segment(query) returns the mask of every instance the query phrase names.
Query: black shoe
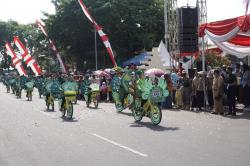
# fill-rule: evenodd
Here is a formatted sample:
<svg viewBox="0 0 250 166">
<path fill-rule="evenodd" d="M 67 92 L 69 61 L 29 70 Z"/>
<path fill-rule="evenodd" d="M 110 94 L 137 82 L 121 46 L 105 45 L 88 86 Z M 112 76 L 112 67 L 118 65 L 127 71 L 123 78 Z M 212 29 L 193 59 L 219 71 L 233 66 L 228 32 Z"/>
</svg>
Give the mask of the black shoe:
<svg viewBox="0 0 250 166">
<path fill-rule="evenodd" d="M 210 113 L 212 114 L 219 115 L 217 114 L 219 113 L 215 112 Z"/>
<path fill-rule="evenodd" d="M 220 113 L 220 115 L 224 115 L 224 113 Z"/>
<path fill-rule="evenodd" d="M 232 112 L 229 112 L 225 115 L 232 115 Z"/>
</svg>

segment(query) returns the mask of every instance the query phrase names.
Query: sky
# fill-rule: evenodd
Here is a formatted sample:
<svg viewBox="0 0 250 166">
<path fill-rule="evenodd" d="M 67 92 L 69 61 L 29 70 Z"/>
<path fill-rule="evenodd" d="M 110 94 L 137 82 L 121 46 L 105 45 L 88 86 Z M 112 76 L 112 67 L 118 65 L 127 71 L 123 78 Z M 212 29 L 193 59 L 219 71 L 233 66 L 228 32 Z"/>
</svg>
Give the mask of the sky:
<svg viewBox="0 0 250 166">
<path fill-rule="evenodd" d="M 50 1 L 52 0 L 0 0 L 0 20 L 5 21 L 11 19 L 23 24 L 29 23 L 33 23 L 36 18 L 42 18 L 43 15 L 42 15 L 41 11 L 45 11 L 51 14 L 55 13 L 55 10 L 53 5 Z M 207 0 L 208 10 L 208 22 L 220 20 L 235 17 L 242 15 L 244 15 L 245 11 L 243 3 L 243 0 Z M 179 7 L 187 5 L 187 1 L 191 7 L 192 6 L 196 5 L 196 0 L 178 0 L 178 5 Z"/>
<path fill-rule="evenodd" d="M 0 0 L 0 20 L 5 21 L 6 21 L 10 19 L 17 21 L 20 23 L 24 24 L 31 23 L 35 22 L 35 19 L 38 18 L 43 18 L 42 10 L 51 14 L 55 13 L 55 9 L 53 3 L 52 5 L 51 0 Z"/>
<path fill-rule="evenodd" d="M 226 19 L 240 16 L 245 14 L 245 7 L 243 1 L 245 0 L 207 0 L 207 14 L 208 22 L 216 21 Z M 196 0 L 177 0 L 178 4 L 178 7 L 185 6 L 186 6 L 188 1 L 189 5 L 190 6 L 195 6 L 196 4 Z"/>
</svg>

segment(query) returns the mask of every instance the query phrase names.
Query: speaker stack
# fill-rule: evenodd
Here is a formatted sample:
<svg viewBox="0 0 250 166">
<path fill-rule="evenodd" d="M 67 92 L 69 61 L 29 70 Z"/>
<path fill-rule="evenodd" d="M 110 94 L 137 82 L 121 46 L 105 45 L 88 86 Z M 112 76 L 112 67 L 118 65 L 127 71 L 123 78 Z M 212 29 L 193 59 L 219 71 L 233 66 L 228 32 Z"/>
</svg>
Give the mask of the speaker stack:
<svg viewBox="0 0 250 166">
<path fill-rule="evenodd" d="M 179 40 L 178 41 L 180 53 L 194 53 L 198 51 L 198 11 L 196 7 L 191 7 L 187 6 L 189 7 L 182 7 L 178 9 L 178 15 L 179 19 L 178 20 L 179 23 L 178 28 L 179 26 L 178 32 L 179 30 L 178 36 Z"/>
</svg>

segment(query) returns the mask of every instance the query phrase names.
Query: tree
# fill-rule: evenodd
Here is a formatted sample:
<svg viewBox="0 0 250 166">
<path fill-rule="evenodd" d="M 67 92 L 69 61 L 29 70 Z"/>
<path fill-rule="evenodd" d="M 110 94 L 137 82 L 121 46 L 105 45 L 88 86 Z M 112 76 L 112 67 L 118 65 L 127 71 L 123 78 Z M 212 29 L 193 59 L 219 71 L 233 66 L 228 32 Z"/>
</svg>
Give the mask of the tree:
<svg viewBox="0 0 250 166">
<path fill-rule="evenodd" d="M 206 63 L 207 65 L 212 67 L 213 68 L 221 67 L 221 66 L 225 65 L 229 65 L 230 63 L 229 58 L 227 57 L 223 57 L 219 54 L 216 52 L 212 51 L 208 51 L 208 53 L 207 51 L 205 55 L 206 57 Z M 202 61 L 202 57 L 200 56 L 194 61 L 196 61 L 195 64 L 198 61 Z"/>
<path fill-rule="evenodd" d="M 151 50 L 151 48 L 159 43 L 163 36 L 164 30 L 163 1 L 159 0 L 111 0 L 84 0 L 85 3 L 89 10 L 89 11 L 98 24 L 103 27 L 105 33 L 107 33 L 116 56 L 118 63 L 133 56 L 135 54 L 145 50 Z M 70 63 L 76 63 L 78 69 L 82 69 L 84 61 L 87 61 L 87 67 L 94 68 L 95 64 L 94 55 L 94 32 L 93 27 L 84 15 L 80 6 L 76 0 L 53 0 L 56 10 L 56 15 L 47 15 L 49 19 L 45 20 L 49 34 L 56 42 L 59 49 L 64 52 L 64 59 L 67 58 Z M 102 68 L 109 66 L 110 68 L 112 65 L 108 57 L 108 54 L 100 39 L 98 39 L 98 61 L 102 63 L 98 66 Z"/>
</svg>

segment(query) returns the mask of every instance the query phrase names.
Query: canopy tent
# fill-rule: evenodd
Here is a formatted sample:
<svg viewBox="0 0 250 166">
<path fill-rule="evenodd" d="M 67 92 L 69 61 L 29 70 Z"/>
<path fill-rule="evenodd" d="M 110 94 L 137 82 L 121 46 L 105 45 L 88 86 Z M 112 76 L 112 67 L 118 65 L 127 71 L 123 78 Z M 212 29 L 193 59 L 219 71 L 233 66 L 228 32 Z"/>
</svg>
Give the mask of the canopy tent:
<svg viewBox="0 0 250 166">
<path fill-rule="evenodd" d="M 250 15 L 244 15 L 246 16 L 242 16 L 235 18 L 229 19 L 215 22 L 202 24 L 199 28 L 199 37 L 204 37 L 205 35 L 222 50 L 227 53 L 233 55 L 237 56 L 239 58 L 243 58 L 249 55 L 250 55 Z"/>
<path fill-rule="evenodd" d="M 168 67 L 172 68 L 170 67 L 172 66 L 171 62 L 171 58 L 172 59 L 163 42 L 164 41 L 161 41 L 159 46 L 158 49 L 158 53 L 159 53 L 158 55 L 160 56 L 161 60 L 162 61 L 164 62 L 163 66 Z"/>
<path fill-rule="evenodd" d="M 143 62 L 150 60 L 151 55 L 150 55 L 146 52 L 144 52 L 128 60 L 123 63 L 123 66 L 127 66 L 133 64 L 139 66 L 144 64 Z"/>
</svg>

